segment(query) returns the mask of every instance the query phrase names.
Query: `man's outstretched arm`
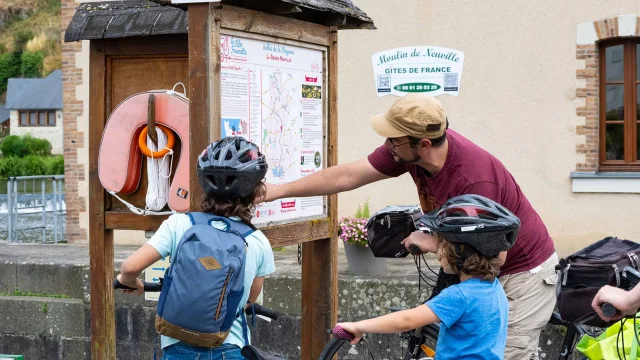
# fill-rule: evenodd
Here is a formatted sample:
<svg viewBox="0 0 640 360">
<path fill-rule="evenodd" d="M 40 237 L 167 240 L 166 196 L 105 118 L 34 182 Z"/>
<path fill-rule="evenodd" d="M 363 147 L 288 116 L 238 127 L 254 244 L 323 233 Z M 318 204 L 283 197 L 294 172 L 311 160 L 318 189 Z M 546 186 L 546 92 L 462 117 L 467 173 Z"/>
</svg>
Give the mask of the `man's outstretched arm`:
<svg viewBox="0 0 640 360">
<path fill-rule="evenodd" d="M 373 182 L 388 178 L 389 177 L 379 172 L 372 166 L 367 158 L 364 158 L 356 161 L 327 168 L 290 183 L 279 185 L 267 184 L 267 192 L 265 197 L 261 202 L 267 202 L 283 198 L 296 197 L 303 197 L 329 195 L 351 190 Z"/>
</svg>

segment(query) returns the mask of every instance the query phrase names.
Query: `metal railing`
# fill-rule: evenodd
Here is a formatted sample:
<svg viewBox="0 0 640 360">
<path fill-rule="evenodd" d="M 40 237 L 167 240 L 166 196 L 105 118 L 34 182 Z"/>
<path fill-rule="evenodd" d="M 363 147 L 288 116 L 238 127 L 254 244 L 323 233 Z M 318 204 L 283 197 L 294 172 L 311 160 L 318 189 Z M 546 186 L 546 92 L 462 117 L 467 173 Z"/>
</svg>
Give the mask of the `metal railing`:
<svg viewBox="0 0 640 360">
<path fill-rule="evenodd" d="M 42 243 L 47 243 L 47 215 L 52 216 L 53 224 L 53 234 L 52 241 L 56 243 L 65 238 L 64 221 L 66 210 L 63 206 L 64 202 L 63 175 L 51 175 L 47 176 L 32 176 L 12 177 L 8 178 L 7 188 L 8 228 L 8 238 L 10 242 L 20 242 L 19 233 L 29 230 L 42 230 Z M 42 223 L 38 223 L 39 217 Z"/>
</svg>

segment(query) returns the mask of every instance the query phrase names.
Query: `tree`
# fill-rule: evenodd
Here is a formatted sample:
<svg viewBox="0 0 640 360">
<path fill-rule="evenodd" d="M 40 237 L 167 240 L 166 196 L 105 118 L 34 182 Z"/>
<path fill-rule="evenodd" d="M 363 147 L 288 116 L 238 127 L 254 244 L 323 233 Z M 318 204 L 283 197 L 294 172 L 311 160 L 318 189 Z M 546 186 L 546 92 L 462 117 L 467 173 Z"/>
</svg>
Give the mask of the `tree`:
<svg viewBox="0 0 640 360">
<path fill-rule="evenodd" d="M 24 77 L 29 78 L 36 78 L 40 77 L 42 73 L 44 56 L 43 56 L 42 52 L 30 52 L 26 51 L 22 53 L 21 60 L 21 72 Z"/>
<path fill-rule="evenodd" d="M 4 93 L 7 89 L 8 83 L 8 78 L 19 77 L 21 68 L 21 63 L 19 53 L 10 52 L 0 55 L 0 94 Z"/>
</svg>

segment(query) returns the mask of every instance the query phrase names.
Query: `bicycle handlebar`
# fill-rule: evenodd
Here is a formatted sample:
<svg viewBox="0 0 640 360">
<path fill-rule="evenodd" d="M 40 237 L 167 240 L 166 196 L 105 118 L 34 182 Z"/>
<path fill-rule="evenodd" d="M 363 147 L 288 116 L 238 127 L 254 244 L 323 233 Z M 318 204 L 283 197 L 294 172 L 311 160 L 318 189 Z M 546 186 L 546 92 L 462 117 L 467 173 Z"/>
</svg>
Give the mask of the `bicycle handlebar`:
<svg viewBox="0 0 640 360">
<path fill-rule="evenodd" d="M 624 288 L 630 289 L 636 286 L 640 281 L 640 274 L 637 270 L 630 266 L 626 266 L 623 270 L 622 276 L 625 281 Z M 601 307 L 603 315 L 607 317 L 613 317 L 618 311 L 612 304 L 608 303 L 603 303 Z"/>
<path fill-rule="evenodd" d="M 160 292 L 162 288 L 162 280 L 160 280 L 160 283 L 150 282 L 143 282 L 144 286 L 144 291 L 147 292 Z M 115 289 L 130 290 L 137 290 L 137 289 L 127 286 L 118 281 L 117 277 L 113 283 L 113 288 Z"/>
<path fill-rule="evenodd" d="M 355 336 L 340 326 L 335 326 L 332 330 L 332 332 L 333 336 L 340 339 L 349 340 L 353 340 Z"/>
<path fill-rule="evenodd" d="M 253 311 L 250 305 L 244 312 L 248 315 L 252 315 L 254 310 L 256 315 L 261 315 L 269 318 L 273 320 L 277 320 L 279 316 L 280 315 L 278 311 L 268 308 L 259 304 L 254 303 L 252 304 L 253 308 Z"/>
<path fill-rule="evenodd" d="M 607 317 L 613 317 L 618 311 L 612 304 L 608 303 L 603 303 L 602 306 L 602 313 Z"/>
</svg>

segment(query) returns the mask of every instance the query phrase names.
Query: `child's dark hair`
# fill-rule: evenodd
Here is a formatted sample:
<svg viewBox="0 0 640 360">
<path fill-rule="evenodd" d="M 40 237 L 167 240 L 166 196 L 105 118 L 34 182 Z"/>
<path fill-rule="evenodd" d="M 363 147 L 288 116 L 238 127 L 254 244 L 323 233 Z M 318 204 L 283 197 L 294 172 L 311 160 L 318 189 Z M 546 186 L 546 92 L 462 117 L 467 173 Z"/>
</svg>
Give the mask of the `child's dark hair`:
<svg viewBox="0 0 640 360">
<path fill-rule="evenodd" d="M 456 244 L 450 242 L 438 235 L 438 256 L 443 257 L 447 260 L 452 271 L 458 275 L 464 273 L 471 276 L 478 277 L 488 281 L 494 281 L 500 271 L 500 260 L 498 256 L 492 257 L 488 257 L 481 254 L 472 247 L 468 245 L 464 245 L 464 250 L 462 250 L 460 244 L 457 252 L 456 248 Z M 463 252 L 465 254 L 459 254 L 458 251 Z M 461 261 L 464 255 L 465 260 Z"/>
<path fill-rule="evenodd" d="M 238 216 L 245 224 L 250 224 L 255 211 L 255 207 L 254 203 L 255 199 L 263 197 L 266 193 L 266 186 L 262 181 L 248 196 L 234 199 L 217 197 L 211 194 L 205 196 L 201 203 L 201 211 L 207 213 L 225 217 Z"/>
</svg>

